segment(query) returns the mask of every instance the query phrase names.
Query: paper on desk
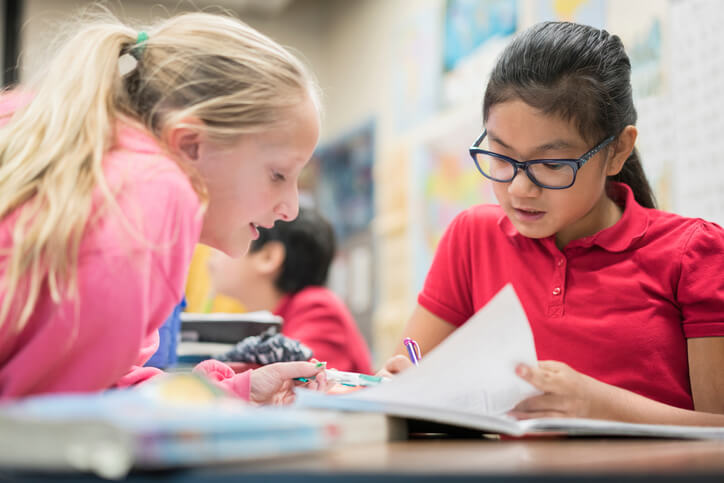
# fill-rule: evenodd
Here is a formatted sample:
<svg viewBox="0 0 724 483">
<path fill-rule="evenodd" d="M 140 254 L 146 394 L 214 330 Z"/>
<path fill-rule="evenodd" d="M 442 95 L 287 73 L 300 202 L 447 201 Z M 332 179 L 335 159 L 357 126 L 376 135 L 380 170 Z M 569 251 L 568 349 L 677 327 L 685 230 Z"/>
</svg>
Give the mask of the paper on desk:
<svg viewBox="0 0 724 483">
<path fill-rule="evenodd" d="M 511 285 L 506 285 L 490 302 L 428 354 L 424 354 L 419 366 L 408 369 L 388 383 L 354 393 L 353 398 L 385 404 L 398 404 L 420 406 L 488 415 L 500 415 L 511 409 L 520 401 L 539 392 L 516 375 L 514 371 L 517 363 L 538 364 L 532 333 L 525 313 Z"/>
</svg>

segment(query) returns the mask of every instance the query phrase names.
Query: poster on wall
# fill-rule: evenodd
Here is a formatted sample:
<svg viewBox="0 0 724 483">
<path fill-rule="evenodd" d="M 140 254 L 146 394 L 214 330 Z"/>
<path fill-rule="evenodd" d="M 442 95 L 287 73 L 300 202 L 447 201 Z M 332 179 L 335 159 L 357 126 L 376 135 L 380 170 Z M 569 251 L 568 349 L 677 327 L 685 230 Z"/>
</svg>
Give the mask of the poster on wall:
<svg viewBox="0 0 724 483">
<path fill-rule="evenodd" d="M 650 0 L 646 2 L 615 2 L 611 4 L 608 13 L 608 30 L 621 38 L 631 63 L 631 79 L 634 101 L 638 116 L 637 122 L 638 134 L 636 145 L 640 155 L 641 162 L 654 192 L 659 208 L 668 211 L 674 210 L 673 174 L 676 152 L 676 117 L 672 110 L 672 99 L 668 75 L 670 30 L 668 19 L 670 3 L 666 0 Z"/>
<path fill-rule="evenodd" d="M 337 244 L 337 253 L 331 268 L 328 287 L 344 300 L 363 334 L 370 344 L 372 340 L 371 321 L 375 301 L 374 292 L 376 283 L 373 271 L 374 250 L 373 235 L 370 227 L 374 213 L 374 197 L 373 175 L 375 124 L 370 121 L 318 148 L 299 179 L 300 199 L 314 205 L 319 212 L 328 219 L 334 228 Z"/>
<path fill-rule="evenodd" d="M 343 244 L 347 238 L 359 232 L 368 230 L 374 214 L 373 184 L 374 136 L 374 122 L 366 122 L 362 126 L 327 143 L 316 150 L 300 181 L 300 190 L 305 197 L 312 197 L 317 207 L 333 225 L 338 243 Z"/>
<path fill-rule="evenodd" d="M 446 4 L 445 22 L 444 61 L 443 67 L 445 71 L 443 82 L 442 103 L 445 107 L 455 107 L 473 103 L 479 105 L 487 81 L 496 59 L 510 40 L 517 28 L 518 18 L 518 2 L 514 0 L 448 0 Z"/>
<path fill-rule="evenodd" d="M 606 24 L 606 5 L 604 0 L 536 0 L 534 3 L 535 8 L 534 17 L 534 22 L 547 21 L 563 21 L 574 22 L 589 25 L 598 28 L 605 28 Z"/>
<path fill-rule="evenodd" d="M 477 204 L 486 203 L 497 203 L 493 194 L 491 182 L 479 173 L 467 150 L 482 131 L 481 116 L 476 106 L 456 112 L 450 116 L 437 119 L 415 140 L 411 158 L 415 173 L 412 191 L 411 218 L 420 221 L 411 225 L 411 233 L 413 257 L 415 261 L 413 279 L 417 289 L 421 288 L 436 248 L 446 228 L 459 213 Z"/>
<path fill-rule="evenodd" d="M 696 0 L 694 1 L 673 3 L 671 9 L 672 38 L 670 43 L 672 52 L 671 67 L 672 114 L 675 121 L 676 159 L 674 168 L 676 211 L 686 216 L 699 217 L 724 225 L 724 164 L 721 159 L 724 148 L 724 140 L 721 134 L 724 130 L 724 94 L 721 89 L 724 76 L 724 35 L 720 32 L 724 21 L 724 5 L 718 0 Z"/>
<path fill-rule="evenodd" d="M 392 96 L 389 104 L 394 107 L 395 124 L 398 131 L 403 132 L 432 116 L 439 106 L 442 73 L 440 69 L 442 50 L 442 38 L 441 5 L 430 2 L 410 3 L 410 13 L 397 19 L 398 24 L 395 30 L 394 57 L 396 61 L 395 69 L 392 70 Z"/>
<path fill-rule="evenodd" d="M 445 23 L 444 68 L 446 72 L 454 70 L 461 60 L 467 57 L 486 42 L 495 37 L 506 37 L 514 33 L 517 27 L 517 0 L 448 0 L 446 4 Z"/>
</svg>

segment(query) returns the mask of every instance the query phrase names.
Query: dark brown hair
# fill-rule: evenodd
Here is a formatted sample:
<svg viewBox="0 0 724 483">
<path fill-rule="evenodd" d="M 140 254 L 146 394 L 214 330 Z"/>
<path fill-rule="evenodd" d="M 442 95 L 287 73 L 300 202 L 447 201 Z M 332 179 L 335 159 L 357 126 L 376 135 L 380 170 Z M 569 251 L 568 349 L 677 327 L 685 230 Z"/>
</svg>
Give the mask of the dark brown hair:
<svg viewBox="0 0 724 483">
<path fill-rule="evenodd" d="M 535 25 L 518 35 L 505 49 L 492 72 L 483 100 L 483 119 L 487 120 L 491 106 L 516 98 L 547 114 L 554 114 L 575 123 L 584 139 L 594 144 L 611 135 L 618 135 L 628 125 L 635 125 L 637 116 L 633 102 L 630 78 L 631 64 L 619 37 L 589 26 L 566 22 L 544 22 Z M 621 172 L 609 179 L 627 184 L 632 190 L 636 201 L 644 207 L 655 208 L 655 198 L 644 172 L 636 148 L 626 160 Z"/>
<path fill-rule="evenodd" d="M 332 226 L 322 215 L 313 209 L 305 208 L 300 208 L 298 217 L 292 221 L 287 222 L 277 221 L 273 227 L 268 229 L 259 228 L 259 237 L 251 243 L 249 253 L 260 251 L 265 244 L 275 241 L 282 243 L 285 249 L 285 255 L 280 274 L 275 282 L 275 286 L 283 293 L 295 293 L 309 286 L 323 286 L 326 282 L 329 270 L 336 251 L 336 242 Z"/>
</svg>

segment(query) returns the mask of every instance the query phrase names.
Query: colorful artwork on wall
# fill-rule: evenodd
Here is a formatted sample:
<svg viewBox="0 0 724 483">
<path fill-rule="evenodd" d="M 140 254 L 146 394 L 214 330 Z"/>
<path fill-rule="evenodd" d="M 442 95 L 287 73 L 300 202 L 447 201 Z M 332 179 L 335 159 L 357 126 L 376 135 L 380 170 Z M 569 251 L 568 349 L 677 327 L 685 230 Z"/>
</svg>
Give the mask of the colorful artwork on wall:
<svg viewBox="0 0 724 483">
<path fill-rule="evenodd" d="M 300 180 L 300 189 L 305 197 L 312 197 L 318 210 L 324 214 L 334 226 L 336 235 L 340 244 L 356 233 L 368 230 L 374 214 L 373 184 L 374 136 L 374 122 L 367 122 L 360 127 L 318 148 Z"/>
<path fill-rule="evenodd" d="M 444 71 L 454 70 L 458 63 L 492 38 L 509 36 L 517 30 L 517 0 L 448 0 L 446 4 L 445 25 L 444 60 Z"/>
</svg>

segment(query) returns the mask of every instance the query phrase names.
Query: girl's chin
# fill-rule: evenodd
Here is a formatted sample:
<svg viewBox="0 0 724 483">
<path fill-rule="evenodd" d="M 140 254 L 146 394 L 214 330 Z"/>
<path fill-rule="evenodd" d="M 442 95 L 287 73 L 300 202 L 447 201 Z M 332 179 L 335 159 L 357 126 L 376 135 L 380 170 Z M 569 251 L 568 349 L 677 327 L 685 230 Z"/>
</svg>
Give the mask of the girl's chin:
<svg viewBox="0 0 724 483">
<path fill-rule="evenodd" d="M 555 234 L 548 229 L 541 227 L 534 227 L 524 223 L 514 222 L 513 224 L 519 233 L 527 238 L 540 239 L 549 237 Z"/>
<path fill-rule="evenodd" d="M 251 241 L 249 236 L 244 231 L 244 235 L 237 237 L 232 240 L 228 240 L 224 247 L 213 247 L 221 251 L 229 257 L 235 259 L 244 256 L 248 252 L 250 245 Z"/>
</svg>

